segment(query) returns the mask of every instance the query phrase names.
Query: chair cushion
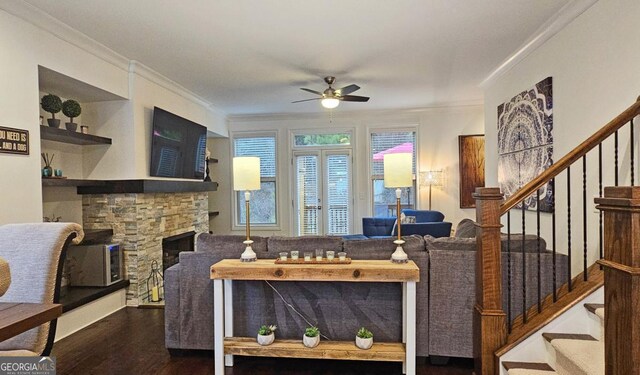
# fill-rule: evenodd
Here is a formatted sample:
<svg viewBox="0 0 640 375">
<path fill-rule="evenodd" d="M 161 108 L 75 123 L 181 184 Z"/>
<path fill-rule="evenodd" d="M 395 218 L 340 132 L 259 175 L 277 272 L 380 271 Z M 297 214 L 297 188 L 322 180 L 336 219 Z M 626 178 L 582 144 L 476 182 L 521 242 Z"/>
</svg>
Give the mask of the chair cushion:
<svg viewBox="0 0 640 375">
<path fill-rule="evenodd" d="M 395 217 L 363 217 L 362 220 L 363 234 L 368 237 L 383 236 L 390 236 L 392 232 L 392 228 L 394 227 L 396 219 Z"/>
<path fill-rule="evenodd" d="M 476 226 L 474 221 L 470 219 L 466 218 L 459 222 L 456 228 L 455 235 L 456 238 L 476 238 Z"/>
</svg>

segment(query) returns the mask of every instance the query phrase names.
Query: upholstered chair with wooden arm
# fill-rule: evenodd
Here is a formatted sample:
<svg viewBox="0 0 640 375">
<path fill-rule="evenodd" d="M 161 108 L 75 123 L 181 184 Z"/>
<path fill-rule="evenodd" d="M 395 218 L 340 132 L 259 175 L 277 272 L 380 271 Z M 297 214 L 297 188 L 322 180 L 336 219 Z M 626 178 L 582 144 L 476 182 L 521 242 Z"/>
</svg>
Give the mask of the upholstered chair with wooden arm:
<svg viewBox="0 0 640 375">
<path fill-rule="evenodd" d="M 7 261 L 0 257 L 0 297 L 5 294 L 9 287 L 11 282 L 11 278 L 10 269 Z"/>
<path fill-rule="evenodd" d="M 84 234 L 80 225 L 73 223 L 27 223 L 23 224 L 9 224 L 0 226 L 0 257 L 4 258 L 11 268 L 11 284 L 4 295 L 0 297 L 0 302 L 45 303 L 59 303 L 62 270 L 67 248 L 70 243 L 78 243 L 83 239 Z M 0 356 L 49 355 L 52 349 L 56 326 L 56 319 L 51 322 L 44 324 L 0 343 Z"/>
</svg>

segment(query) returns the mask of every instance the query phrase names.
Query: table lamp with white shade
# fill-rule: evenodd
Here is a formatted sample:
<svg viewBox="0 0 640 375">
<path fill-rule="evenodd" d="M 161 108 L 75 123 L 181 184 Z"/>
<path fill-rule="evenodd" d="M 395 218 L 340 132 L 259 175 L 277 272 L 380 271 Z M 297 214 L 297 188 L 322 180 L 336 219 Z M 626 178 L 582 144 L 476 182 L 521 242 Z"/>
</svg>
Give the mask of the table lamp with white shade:
<svg viewBox="0 0 640 375">
<path fill-rule="evenodd" d="M 250 190 L 260 190 L 260 157 L 233 157 L 233 187 L 234 191 L 245 191 L 246 223 L 246 239 L 243 243 L 247 246 L 241 256 L 241 261 L 246 262 L 256 261 L 257 257 L 251 246 L 253 242 L 250 238 Z"/>
<path fill-rule="evenodd" d="M 403 263 L 408 261 L 408 257 L 401 246 L 406 242 L 401 239 L 401 215 L 400 206 L 401 188 L 413 186 L 413 157 L 412 153 L 394 153 L 384 155 L 383 163 L 384 169 L 384 184 L 385 188 L 396 188 L 396 201 L 397 207 L 396 211 L 397 215 L 397 238 L 394 242 L 397 246 L 395 251 L 392 255 L 391 260 L 397 263 Z"/>
</svg>

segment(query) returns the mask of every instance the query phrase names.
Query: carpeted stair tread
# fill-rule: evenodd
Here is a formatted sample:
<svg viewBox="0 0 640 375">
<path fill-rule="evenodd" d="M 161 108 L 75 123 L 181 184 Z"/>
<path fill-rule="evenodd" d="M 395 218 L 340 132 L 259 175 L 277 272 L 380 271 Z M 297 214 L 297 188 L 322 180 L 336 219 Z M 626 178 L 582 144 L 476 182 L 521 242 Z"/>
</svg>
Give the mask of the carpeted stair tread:
<svg viewBox="0 0 640 375">
<path fill-rule="evenodd" d="M 561 339 L 566 340 L 578 340 L 593 341 L 597 341 L 597 339 L 590 335 L 586 334 L 576 334 L 570 333 L 572 334 L 562 333 L 550 333 L 544 332 L 542 335 L 546 341 L 550 342 L 553 340 Z"/>
<path fill-rule="evenodd" d="M 584 306 L 588 311 L 594 314 L 596 313 L 596 310 L 601 308 L 604 309 L 604 304 L 589 303 L 585 303 Z"/>
<path fill-rule="evenodd" d="M 602 322 L 604 322 L 604 320 L 605 310 L 603 306 L 602 308 L 600 308 L 596 309 L 595 314 L 599 317 Z"/>
<path fill-rule="evenodd" d="M 550 375 L 556 373 L 553 368 L 546 363 L 522 362 L 505 361 L 502 364 L 510 375 Z"/>
<path fill-rule="evenodd" d="M 508 375 L 549 375 L 558 374 L 553 369 L 549 371 L 543 370 L 530 369 L 526 369 L 516 368 L 518 369 L 507 370 Z"/>
<path fill-rule="evenodd" d="M 600 341 L 594 340 L 558 339 L 552 339 L 551 346 L 555 349 L 556 355 L 556 371 L 560 374 L 583 375 L 601 375 L 605 373 L 604 358 L 604 343 Z"/>
<path fill-rule="evenodd" d="M 506 361 L 502 363 L 505 369 L 510 370 L 518 368 L 519 369 L 531 369 L 535 370 L 554 371 L 547 363 L 525 362 Z"/>
</svg>

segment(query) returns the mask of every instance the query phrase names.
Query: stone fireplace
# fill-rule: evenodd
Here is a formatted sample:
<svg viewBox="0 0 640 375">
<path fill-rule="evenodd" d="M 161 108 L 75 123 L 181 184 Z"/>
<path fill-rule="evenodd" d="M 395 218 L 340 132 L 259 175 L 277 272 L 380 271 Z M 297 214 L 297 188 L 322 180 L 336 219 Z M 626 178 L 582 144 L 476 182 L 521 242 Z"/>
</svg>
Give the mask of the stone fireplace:
<svg viewBox="0 0 640 375">
<path fill-rule="evenodd" d="M 121 243 L 124 250 L 125 273 L 130 282 L 127 292 L 127 305 L 137 305 L 145 303 L 148 299 L 146 280 L 151 272 L 151 264 L 154 260 L 163 265 L 163 239 L 184 235 L 189 232 L 198 233 L 207 232 L 209 227 L 208 216 L 208 192 L 187 192 L 173 193 L 155 192 L 153 193 L 127 193 L 87 194 L 83 195 L 83 225 L 85 229 L 113 229 L 113 242 Z"/>
</svg>

